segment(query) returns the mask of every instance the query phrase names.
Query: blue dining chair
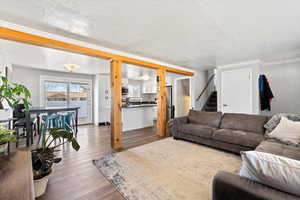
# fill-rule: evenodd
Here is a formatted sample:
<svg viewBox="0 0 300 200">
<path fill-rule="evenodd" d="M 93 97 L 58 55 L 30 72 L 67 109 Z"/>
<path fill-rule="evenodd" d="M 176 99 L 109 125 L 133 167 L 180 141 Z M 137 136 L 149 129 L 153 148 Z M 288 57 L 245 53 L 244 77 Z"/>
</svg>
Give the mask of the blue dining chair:
<svg viewBox="0 0 300 200">
<path fill-rule="evenodd" d="M 42 115 L 41 119 L 42 119 L 41 125 L 40 128 L 40 133 L 38 141 L 38 145 L 40 142 L 41 137 L 44 137 L 47 132 L 50 128 L 63 128 L 63 123 L 59 114 L 51 114 L 47 115 Z"/>
</svg>

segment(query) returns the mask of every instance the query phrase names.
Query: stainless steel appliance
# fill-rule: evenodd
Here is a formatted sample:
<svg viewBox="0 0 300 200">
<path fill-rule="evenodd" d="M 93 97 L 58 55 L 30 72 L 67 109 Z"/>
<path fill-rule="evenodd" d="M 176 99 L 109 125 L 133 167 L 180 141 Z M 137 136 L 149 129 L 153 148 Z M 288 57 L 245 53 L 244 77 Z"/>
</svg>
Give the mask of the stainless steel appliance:
<svg viewBox="0 0 300 200">
<path fill-rule="evenodd" d="M 167 90 L 167 121 L 174 118 L 175 112 L 175 106 L 173 105 L 172 92 L 173 92 L 172 90 L 172 86 L 166 86 Z"/>
</svg>

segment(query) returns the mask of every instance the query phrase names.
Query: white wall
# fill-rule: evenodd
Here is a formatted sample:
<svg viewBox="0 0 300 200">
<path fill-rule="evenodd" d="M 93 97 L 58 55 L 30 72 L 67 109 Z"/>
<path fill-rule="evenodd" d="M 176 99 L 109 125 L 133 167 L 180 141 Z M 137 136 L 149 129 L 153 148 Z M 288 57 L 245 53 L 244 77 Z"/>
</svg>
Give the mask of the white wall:
<svg viewBox="0 0 300 200">
<path fill-rule="evenodd" d="M 273 100 L 271 104 L 271 111 L 269 112 L 263 111 L 262 114 L 266 114 L 271 115 L 277 113 L 295 113 L 300 114 L 300 59 L 294 59 L 296 60 L 281 61 L 269 63 L 264 63 L 261 69 L 261 73 L 265 74 L 268 79 L 275 98 Z"/>
<path fill-rule="evenodd" d="M 253 61 L 218 67 L 217 78 L 218 102 L 218 110 L 221 111 L 221 97 L 222 95 L 220 91 L 221 78 L 220 71 L 225 70 L 232 69 L 232 67 L 238 68 L 241 67 L 251 67 L 253 70 L 253 92 L 254 96 L 253 101 L 253 113 L 260 113 L 264 115 L 272 115 L 278 113 L 295 113 L 300 114 L 300 59 L 296 59 L 284 60 L 271 62 L 267 62 Z M 274 98 L 271 103 L 271 111 L 260 111 L 260 107 L 258 85 L 258 78 L 259 74 L 265 74 L 267 77 L 274 95 Z"/>
<path fill-rule="evenodd" d="M 199 101 L 196 101 L 196 99 L 204 88 L 209 78 L 209 74 L 208 71 L 197 71 L 193 77 L 192 78 L 192 108 L 193 106 L 195 110 L 201 110 L 204 105 L 206 102 L 210 94 L 207 90 L 200 99 Z"/>
<path fill-rule="evenodd" d="M 4 52 L 2 45 L 0 45 L 0 74 L 2 74 L 3 76 L 5 69 L 5 64 L 6 66 Z"/>
<path fill-rule="evenodd" d="M 81 79 L 94 80 L 94 75 L 77 74 L 62 72 L 44 70 L 25 67 L 19 66 L 14 65 L 12 68 L 13 68 L 11 76 L 11 80 L 14 82 L 25 85 L 30 91 L 32 95 L 31 102 L 33 106 L 42 106 L 41 102 L 40 101 L 40 76 L 46 76 L 63 77 L 76 78 Z"/>
<path fill-rule="evenodd" d="M 260 112 L 259 96 L 258 83 L 258 78 L 260 73 L 261 61 L 257 60 L 253 61 L 246 62 L 233 64 L 230 65 L 220 66 L 217 67 L 217 84 L 218 100 L 217 98 L 218 104 L 218 111 L 222 111 L 222 105 L 223 105 L 222 101 L 222 97 L 221 88 L 222 78 L 221 74 L 223 71 L 232 70 L 236 69 L 247 68 L 251 69 L 252 73 L 252 113 L 255 114 L 259 114 Z"/>
</svg>

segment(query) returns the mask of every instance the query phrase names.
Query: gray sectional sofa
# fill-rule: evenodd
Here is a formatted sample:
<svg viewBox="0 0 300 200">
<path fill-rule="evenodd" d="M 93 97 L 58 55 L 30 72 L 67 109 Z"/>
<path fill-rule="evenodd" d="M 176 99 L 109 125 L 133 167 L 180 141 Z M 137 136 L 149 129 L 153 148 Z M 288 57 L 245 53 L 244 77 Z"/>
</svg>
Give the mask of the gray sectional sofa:
<svg viewBox="0 0 300 200">
<path fill-rule="evenodd" d="M 220 112 L 207 112 L 191 110 L 187 116 L 174 119 L 174 124 L 172 130 L 174 139 L 180 139 L 192 142 L 206 145 L 234 153 L 240 153 L 240 151 L 254 150 L 269 153 L 294 159 L 300 160 L 300 148 L 279 143 L 277 141 L 265 138 L 265 133 L 264 126 L 270 118 L 266 116 L 228 113 L 222 115 Z M 265 200 L 270 199 L 274 200 L 291 199 L 295 199 L 300 200 L 300 197 L 289 194 L 249 180 L 236 174 L 221 171 L 214 177 L 213 184 L 213 200 L 237 200 L 241 199 L 246 200 Z"/>
<path fill-rule="evenodd" d="M 236 114 L 223 114 L 219 112 L 207 112 L 191 110 L 188 116 L 178 118 L 174 120 L 174 128 L 173 135 L 175 139 L 182 139 L 190 141 L 215 147 L 216 148 L 222 149 L 236 153 L 238 153 L 241 151 L 254 150 L 264 139 L 264 130 L 263 125 L 267 122 L 269 118 L 265 116 L 256 115 Z"/>
</svg>

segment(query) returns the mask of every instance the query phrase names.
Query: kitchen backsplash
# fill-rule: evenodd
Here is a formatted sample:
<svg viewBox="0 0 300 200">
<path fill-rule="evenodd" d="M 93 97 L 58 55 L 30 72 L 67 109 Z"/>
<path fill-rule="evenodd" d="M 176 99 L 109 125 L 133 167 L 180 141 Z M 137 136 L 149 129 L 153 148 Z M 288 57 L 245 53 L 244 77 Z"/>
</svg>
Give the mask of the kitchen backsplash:
<svg viewBox="0 0 300 200">
<path fill-rule="evenodd" d="M 155 101 L 157 97 L 157 95 L 155 94 L 142 94 L 141 97 L 142 97 L 142 101 Z"/>
<path fill-rule="evenodd" d="M 157 97 L 157 95 L 155 94 L 141 94 L 141 96 L 139 97 L 131 97 L 128 95 L 123 95 L 122 98 L 124 102 L 126 98 L 129 98 L 129 101 L 133 101 L 136 102 L 134 101 L 150 102 L 155 102 Z"/>
</svg>

